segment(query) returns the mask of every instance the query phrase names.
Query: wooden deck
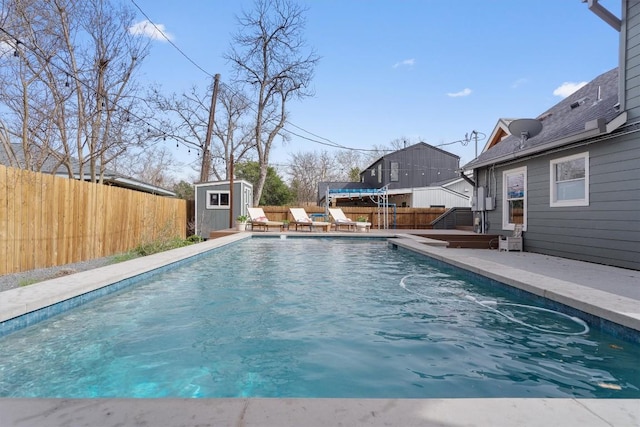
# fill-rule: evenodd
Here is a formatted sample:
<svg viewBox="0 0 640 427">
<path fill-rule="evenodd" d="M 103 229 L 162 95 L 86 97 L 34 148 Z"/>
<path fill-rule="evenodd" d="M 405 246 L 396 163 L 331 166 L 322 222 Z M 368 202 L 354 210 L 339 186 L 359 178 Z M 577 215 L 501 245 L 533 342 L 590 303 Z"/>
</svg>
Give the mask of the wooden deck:
<svg viewBox="0 0 640 427">
<path fill-rule="evenodd" d="M 438 230 L 438 234 L 433 232 L 437 230 L 427 230 L 427 231 L 418 230 L 410 233 L 418 236 L 433 239 L 447 241 L 449 244 L 448 248 L 459 248 L 482 249 L 498 249 L 498 243 L 499 235 L 487 234 L 480 234 L 468 231 L 450 230 Z"/>
</svg>

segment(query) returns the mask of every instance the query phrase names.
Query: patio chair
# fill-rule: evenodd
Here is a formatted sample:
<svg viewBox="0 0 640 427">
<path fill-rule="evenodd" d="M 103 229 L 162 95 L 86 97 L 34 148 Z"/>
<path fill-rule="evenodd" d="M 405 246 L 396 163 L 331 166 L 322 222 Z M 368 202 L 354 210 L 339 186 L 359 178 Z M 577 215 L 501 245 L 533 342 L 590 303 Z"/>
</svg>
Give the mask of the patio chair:
<svg viewBox="0 0 640 427">
<path fill-rule="evenodd" d="M 342 227 L 347 227 L 347 231 L 356 231 L 361 228 L 364 231 L 370 231 L 371 223 L 369 222 L 354 221 L 346 216 L 343 211 L 339 208 L 328 208 L 330 215 L 333 219 L 333 224 L 337 231 Z"/>
<path fill-rule="evenodd" d="M 523 236 L 522 238 L 523 224 L 515 224 L 512 236 L 501 236 L 499 239 L 499 251 L 506 251 L 515 250 L 522 252 L 523 250 Z"/>
<path fill-rule="evenodd" d="M 272 221 L 267 218 L 262 208 L 247 208 L 250 218 L 250 222 L 252 230 L 261 228 L 265 231 L 269 231 L 269 227 L 278 227 L 282 231 L 284 227 L 284 223 L 280 221 Z"/>
<path fill-rule="evenodd" d="M 295 226 L 295 230 L 297 231 L 299 226 L 304 228 L 305 227 L 309 227 L 309 231 L 313 231 L 313 227 L 317 227 L 324 228 L 327 232 L 330 230 L 331 224 L 330 222 L 320 221 L 314 221 L 309 217 L 304 208 L 289 208 L 290 212 L 294 219 L 290 224 Z"/>
</svg>

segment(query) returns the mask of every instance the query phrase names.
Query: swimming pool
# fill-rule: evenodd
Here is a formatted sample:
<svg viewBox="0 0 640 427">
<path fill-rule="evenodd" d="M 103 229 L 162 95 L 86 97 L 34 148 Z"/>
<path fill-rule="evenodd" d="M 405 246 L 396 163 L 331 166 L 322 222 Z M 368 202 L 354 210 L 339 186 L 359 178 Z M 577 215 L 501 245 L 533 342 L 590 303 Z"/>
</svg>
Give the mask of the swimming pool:
<svg viewBox="0 0 640 427">
<path fill-rule="evenodd" d="M 385 241 L 363 240 L 255 238 L 232 245 L 142 283 L 0 339 L 0 396 L 75 397 L 578 397 L 639 397 L 640 382 L 635 370 L 640 349 L 637 345 L 591 330 L 584 335 L 582 324 L 563 316 L 499 304 L 528 304 L 507 290 L 482 280 L 474 281 L 452 269 L 443 270 L 424 257 L 390 248 Z"/>
</svg>

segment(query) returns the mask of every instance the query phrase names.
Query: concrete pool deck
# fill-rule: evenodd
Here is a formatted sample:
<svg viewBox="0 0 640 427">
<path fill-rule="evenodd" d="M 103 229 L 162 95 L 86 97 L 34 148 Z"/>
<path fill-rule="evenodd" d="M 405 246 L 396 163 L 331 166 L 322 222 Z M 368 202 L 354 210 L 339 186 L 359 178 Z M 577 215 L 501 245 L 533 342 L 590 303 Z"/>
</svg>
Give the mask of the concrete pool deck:
<svg viewBox="0 0 640 427">
<path fill-rule="evenodd" d="M 333 425 L 356 426 L 542 426 L 565 425 L 594 426 L 640 426 L 640 399 L 306 399 L 54 399 L 2 398 L 0 402 L 0 426 L 115 426 L 142 425 L 165 426 L 322 426 Z M 373 230 L 369 233 L 307 233 L 303 235 L 387 237 L 394 238 L 394 244 L 423 253 L 428 256 L 581 309 L 594 311 L 633 329 L 640 330 L 640 272 L 563 259 L 537 254 L 478 249 L 448 249 L 436 241 L 411 236 L 411 231 Z M 0 293 L 0 323 L 34 310 L 188 258 L 249 236 L 252 233 L 239 233 L 195 245 L 68 276 Z"/>
</svg>

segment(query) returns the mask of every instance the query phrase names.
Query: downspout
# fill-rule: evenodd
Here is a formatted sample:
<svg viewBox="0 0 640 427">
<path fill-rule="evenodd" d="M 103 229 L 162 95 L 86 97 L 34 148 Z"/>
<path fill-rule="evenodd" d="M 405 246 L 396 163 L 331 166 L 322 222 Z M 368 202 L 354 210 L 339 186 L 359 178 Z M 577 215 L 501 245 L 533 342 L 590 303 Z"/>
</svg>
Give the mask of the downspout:
<svg viewBox="0 0 640 427">
<path fill-rule="evenodd" d="M 622 27 L 622 21 L 618 18 L 612 13 L 603 6 L 599 4 L 599 0 L 583 0 L 584 3 L 588 3 L 588 8 L 595 14 L 617 31 L 620 32 Z"/>
<path fill-rule="evenodd" d="M 626 108 L 626 100 L 625 96 L 626 84 L 626 70 L 624 64 L 627 49 L 625 37 L 622 33 L 627 31 L 623 29 L 623 19 L 616 17 L 616 16 L 599 3 L 599 0 L 582 0 L 582 2 L 588 4 L 588 9 L 612 27 L 616 31 L 621 34 L 620 38 L 619 79 L 619 94 L 618 98 L 619 102 L 619 111 L 624 111 Z M 627 0 L 622 0 L 622 8 L 621 12 L 624 19 L 626 15 Z"/>
<path fill-rule="evenodd" d="M 455 172 L 458 172 L 461 178 L 474 187 L 476 186 L 476 183 L 470 178 L 465 174 L 463 169 L 459 169 Z M 474 178 L 476 178 L 475 176 L 474 174 Z"/>
</svg>

